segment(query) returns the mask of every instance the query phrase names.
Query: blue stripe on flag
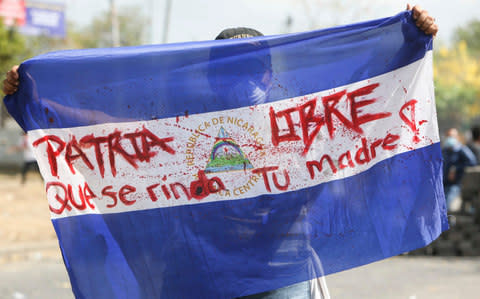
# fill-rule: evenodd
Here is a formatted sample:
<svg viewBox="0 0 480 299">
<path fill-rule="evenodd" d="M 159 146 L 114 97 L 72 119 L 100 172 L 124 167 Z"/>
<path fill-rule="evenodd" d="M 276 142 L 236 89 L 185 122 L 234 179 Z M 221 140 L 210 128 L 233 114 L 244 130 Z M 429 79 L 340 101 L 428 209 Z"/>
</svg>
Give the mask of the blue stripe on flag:
<svg viewBox="0 0 480 299">
<path fill-rule="evenodd" d="M 308 189 L 276 195 L 268 195 L 247 199 L 113 214 L 76 216 L 53 220 L 60 242 L 75 294 L 79 297 L 100 298 L 231 298 L 270 290 L 390 257 L 428 244 L 448 228 L 441 176 L 441 157 L 440 144 L 436 144 L 398 155 L 381 162 L 364 172 L 351 177 L 322 184 Z"/>
</svg>

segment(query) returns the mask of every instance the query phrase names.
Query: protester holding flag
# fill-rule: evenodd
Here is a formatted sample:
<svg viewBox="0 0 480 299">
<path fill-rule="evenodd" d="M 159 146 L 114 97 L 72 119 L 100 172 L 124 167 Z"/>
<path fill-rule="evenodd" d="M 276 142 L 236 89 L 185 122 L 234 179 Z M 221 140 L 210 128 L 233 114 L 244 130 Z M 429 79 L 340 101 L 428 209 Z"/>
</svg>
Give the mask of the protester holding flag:
<svg viewBox="0 0 480 299">
<path fill-rule="evenodd" d="M 50 206 L 75 294 L 79 296 L 105 297 L 128 294 L 132 297 L 183 297 L 224 298 L 245 296 L 255 298 L 329 298 L 328 291 L 320 282 L 320 290 L 315 282 L 321 275 L 332 273 L 370 262 L 424 245 L 445 229 L 437 174 L 431 169 L 438 169 L 439 157 L 436 149 L 435 120 L 430 119 L 432 108 L 425 103 L 434 88 L 415 85 L 413 89 L 422 97 L 422 128 L 415 118 L 417 99 L 388 103 L 392 111 L 361 113 L 360 108 L 373 104 L 375 99 L 354 102 L 349 120 L 335 107 L 343 94 L 352 99 L 371 94 L 381 83 L 367 83 L 372 76 L 384 76 L 383 86 L 393 85 L 390 73 L 404 67 L 397 75 L 412 81 L 411 71 L 428 80 L 428 60 L 422 58 L 431 47 L 431 39 L 419 34 L 406 12 L 395 17 L 339 29 L 346 34 L 337 46 L 350 45 L 349 34 L 367 34 L 355 36 L 354 45 L 368 54 L 354 58 L 356 63 L 378 58 L 374 48 L 362 45 L 365 35 L 386 37 L 385 29 L 397 34 L 389 60 L 390 70 L 377 63 L 347 74 L 330 85 L 330 69 L 321 70 L 325 83 L 303 71 L 311 61 L 291 54 L 331 41 L 329 33 L 316 32 L 270 40 L 272 46 L 262 40 L 203 45 L 184 55 L 174 47 L 171 53 L 161 47 L 157 55 L 167 54 L 170 62 L 157 70 L 149 69 L 152 59 L 135 54 L 135 64 L 140 64 L 174 86 L 161 87 L 169 97 L 160 110 L 169 112 L 158 118 L 149 108 L 138 111 L 128 102 L 126 111 L 118 111 L 109 103 L 104 114 L 95 114 L 102 101 L 68 102 L 73 98 L 84 98 L 85 94 L 70 96 L 51 88 L 55 96 L 32 97 L 48 103 L 61 97 L 62 108 L 40 110 L 29 102 L 29 117 L 22 118 L 14 98 L 7 100 L 19 123 L 31 133 L 37 151 L 43 150 L 43 167 L 48 187 L 65 188 L 65 199 L 56 193 Z M 129 167 L 135 168 L 155 157 L 163 160 L 155 165 L 160 173 L 178 149 L 170 147 L 173 137 L 160 138 L 151 132 L 167 133 L 180 139 L 189 132 L 183 143 L 192 148 L 211 149 L 206 169 L 200 169 L 189 189 L 181 182 L 163 183 L 173 178 L 166 175 L 147 187 L 148 198 L 128 197 L 141 187 L 130 186 L 140 178 L 158 179 L 147 171 L 145 176 L 118 173 Z M 362 124 L 391 117 L 394 129 L 403 130 L 398 123 L 404 121 L 408 130 L 403 139 L 379 126 L 370 130 L 382 138 L 361 138 L 361 144 L 339 154 L 338 170 L 330 155 L 316 156 L 320 150 L 311 145 L 321 126 L 327 134 L 318 136 L 326 150 L 336 134 L 332 115 L 358 136 L 363 136 Z M 271 127 L 271 143 L 261 159 L 281 163 L 293 154 L 299 166 L 306 158 L 308 172 L 304 171 L 296 182 L 298 189 L 288 189 L 289 181 L 296 177 L 273 173 L 269 184 L 270 173 L 279 167 L 253 167 L 244 150 L 251 146 L 261 153 L 266 134 L 254 131 L 262 124 Z M 280 79 L 285 85 L 301 76 L 300 84 L 271 96 L 272 72 L 270 47 L 286 57 Z M 78 186 L 80 204 L 74 200 L 76 189 L 53 180 L 79 171 L 75 166 L 83 161 L 86 172 L 98 171 L 89 182 Z M 240 144 L 221 126 L 217 132 L 205 133 L 208 127 L 224 123 L 221 111 L 228 111 L 232 129 L 240 128 L 255 138 L 254 142 Z M 224 169 L 238 171 L 229 182 L 238 182 L 247 172 L 252 174 L 244 185 L 233 189 L 243 201 L 222 199 L 230 190 L 223 185 Z M 412 14 L 416 25 L 427 34 L 436 34 L 438 28 L 427 12 L 415 5 Z M 127 184 L 114 192 L 114 183 L 98 190 L 114 201 L 104 208 L 96 198 L 98 183 L 127 179 Z M 259 32 L 249 29 L 223 30 L 218 39 L 257 37 Z M 15 67 L 8 73 L 3 89 L 7 95 L 18 90 L 18 71 Z M 73 112 L 64 108 L 69 105 L 80 111 L 84 104 L 94 106 L 82 122 L 72 121 Z M 328 182 L 306 185 L 326 164 L 332 168 Z M 120 90 L 116 95 L 124 101 L 137 79 L 114 86 Z M 306 53 L 318 61 L 325 57 L 333 64 L 331 48 L 324 52 Z M 174 168 L 195 165 L 188 149 L 186 155 Z M 389 162 L 367 168 L 368 163 L 380 155 L 380 150 Z M 327 112 L 323 118 L 313 115 L 317 100 Z M 106 143 L 110 168 L 106 167 L 99 148 Z M 299 113 L 303 133 L 296 133 L 293 113 Z M 143 128 L 123 134 L 120 130 L 133 130 L 138 125 L 123 117 L 144 121 Z M 344 70 L 354 67 L 349 58 L 357 53 L 348 52 L 343 62 Z M 292 151 L 286 142 L 299 142 L 303 136 L 301 151 Z M 404 38 L 408 44 L 403 48 L 402 33 L 422 40 L 418 43 Z M 128 154 L 121 146 L 129 141 L 136 155 Z M 351 86 L 348 93 L 334 89 L 347 84 L 368 84 Z M 185 204 L 179 204 L 178 187 L 186 194 Z M 197 140 L 202 137 L 215 141 L 212 148 Z M 107 86 L 102 90 L 89 91 L 96 95 L 115 91 Z M 150 130 L 146 122 L 151 120 L 156 127 L 161 120 L 161 129 Z M 186 107 L 194 111 L 179 117 L 178 110 Z M 115 155 L 127 161 L 118 170 Z M 405 89 L 393 88 L 398 98 L 407 93 Z M 195 129 L 183 128 L 184 122 L 196 122 Z M 95 149 L 94 159 L 84 152 L 85 148 Z M 107 136 L 99 136 L 109 130 L 112 122 L 116 130 Z M 279 129 L 278 119 L 285 119 L 288 126 Z M 112 70 L 108 60 L 97 66 Z M 288 107 L 289 101 L 301 101 L 299 106 Z M 148 206 L 163 204 L 160 193 L 169 201 L 164 206 Z M 420 217 L 429 228 L 418 228 Z M 222 157 L 237 157 L 240 163 L 235 163 Z M 209 74 L 200 81 L 193 74 Z M 381 192 L 391 189 L 398 190 L 387 196 Z M 281 47 L 302 42 L 297 48 Z M 193 91 L 182 87 L 185 79 Z M 402 151 L 389 154 L 401 144 Z M 187 66 L 195 66 L 190 72 L 183 72 Z M 316 93 L 308 103 L 306 95 Z M 348 141 L 350 134 L 338 135 Z M 254 79 L 247 76 L 253 67 Z M 248 116 L 254 125 L 245 125 Z M 364 167 L 364 172 L 355 170 L 355 166 Z M 38 59 L 58 59 L 48 55 Z M 412 154 L 402 155 L 404 150 L 412 150 Z M 183 176 L 189 179 L 193 173 L 186 172 Z M 351 145 L 338 141 L 338 147 Z M 390 48 L 389 39 L 382 46 Z M 104 99 L 116 98 L 109 93 Z M 141 149 L 136 140 L 143 140 Z M 420 139 L 427 130 L 430 135 Z M 144 68 L 135 71 L 143 75 Z M 227 164 L 213 163 L 227 160 Z M 48 79 L 33 75 L 38 80 Z"/>
</svg>

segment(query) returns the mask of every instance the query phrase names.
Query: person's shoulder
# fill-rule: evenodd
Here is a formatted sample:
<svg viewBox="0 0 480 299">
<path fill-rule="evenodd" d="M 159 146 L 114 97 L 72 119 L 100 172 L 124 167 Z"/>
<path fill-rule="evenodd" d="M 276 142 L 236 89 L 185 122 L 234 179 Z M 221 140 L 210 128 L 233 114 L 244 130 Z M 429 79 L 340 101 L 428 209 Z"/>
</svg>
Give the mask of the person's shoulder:
<svg viewBox="0 0 480 299">
<path fill-rule="evenodd" d="M 476 151 L 477 147 L 477 146 L 474 142 L 470 142 L 465 145 L 471 150 L 474 151 Z"/>
<path fill-rule="evenodd" d="M 461 149 L 463 151 L 472 152 L 470 145 L 471 144 L 466 144 L 462 146 Z"/>
<path fill-rule="evenodd" d="M 477 164 L 477 156 L 475 151 L 470 149 L 471 148 L 467 145 L 463 145 L 460 150 L 460 154 L 462 155 L 464 160 L 468 162 L 465 162 L 470 165 L 474 165 Z"/>
</svg>

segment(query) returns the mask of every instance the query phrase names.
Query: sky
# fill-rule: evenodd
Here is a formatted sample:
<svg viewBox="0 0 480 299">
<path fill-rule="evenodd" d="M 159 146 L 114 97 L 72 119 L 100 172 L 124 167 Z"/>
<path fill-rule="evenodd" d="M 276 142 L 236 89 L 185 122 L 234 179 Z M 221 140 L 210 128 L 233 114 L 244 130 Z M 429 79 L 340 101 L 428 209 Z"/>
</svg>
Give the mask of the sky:
<svg viewBox="0 0 480 299">
<path fill-rule="evenodd" d="M 407 2 L 395 0 L 172 0 L 170 23 L 167 39 L 168 43 L 212 39 L 224 28 L 241 26 L 252 27 L 268 35 L 311 30 L 352 23 L 391 16 L 405 9 Z M 470 20 L 477 18 L 480 10 L 480 0 L 458 0 L 454 1 L 434 0 L 411 0 L 411 4 L 417 4 L 428 10 L 431 15 L 435 17 L 440 29 L 436 40 L 449 44 L 456 27 L 464 25 Z M 140 9 L 145 17 L 152 18 L 151 29 L 147 43 L 162 43 L 166 0 L 114 0 L 118 9 L 127 6 L 133 9 Z M 64 2 L 66 6 L 67 19 L 79 25 L 86 25 L 96 16 L 107 10 L 111 0 L 44 0 L 52 2 Z M 286 26 L 289 16 L 292 21 L 290 26 Z"/>
</svg>

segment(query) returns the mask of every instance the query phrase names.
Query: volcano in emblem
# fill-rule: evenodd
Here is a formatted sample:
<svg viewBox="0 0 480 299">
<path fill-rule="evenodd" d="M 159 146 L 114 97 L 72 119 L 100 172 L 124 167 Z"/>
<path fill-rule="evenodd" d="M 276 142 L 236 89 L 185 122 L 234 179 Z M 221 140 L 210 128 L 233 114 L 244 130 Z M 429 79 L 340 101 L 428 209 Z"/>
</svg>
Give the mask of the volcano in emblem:
<svg viewBox="0 0 480 299">
<path fill-rule="evenodd" d="M 209 161 L 205 169 L 205 173 L 210 173 L 231 171 L 240 170 L 252 169 L 253 166 L 246 156 L 245 156 L 240 147 L 229 135 L 223 127 L 221 127 L 217 136 L 214 144 L 210 154 Z"/>
</svg>

